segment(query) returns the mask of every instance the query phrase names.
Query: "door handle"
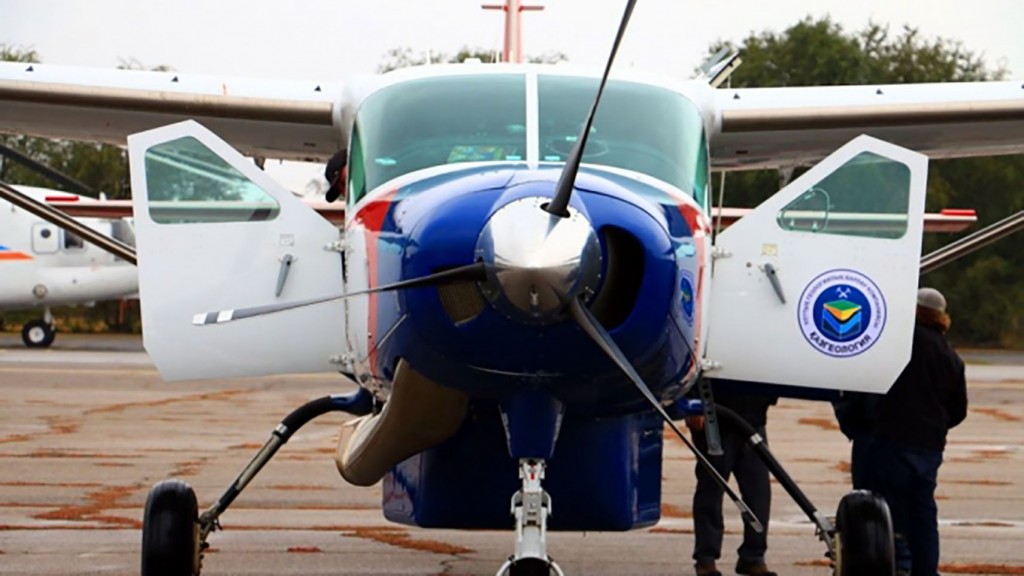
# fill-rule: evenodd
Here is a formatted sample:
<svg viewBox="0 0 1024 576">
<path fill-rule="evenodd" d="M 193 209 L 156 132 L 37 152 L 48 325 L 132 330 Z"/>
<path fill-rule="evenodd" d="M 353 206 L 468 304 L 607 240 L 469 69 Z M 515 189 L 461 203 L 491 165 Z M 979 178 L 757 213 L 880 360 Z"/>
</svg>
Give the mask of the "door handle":
<svg viewBox="0 0 1024 576">
<path fill-rule="evenodd" d="M 763 268 L 774 291 L 782 304 L 786 304 L 786 301 L 781 284 L 778 278 L 777 272 L 773 265 L 769 263 L 765 263 Z"/>
</svg>

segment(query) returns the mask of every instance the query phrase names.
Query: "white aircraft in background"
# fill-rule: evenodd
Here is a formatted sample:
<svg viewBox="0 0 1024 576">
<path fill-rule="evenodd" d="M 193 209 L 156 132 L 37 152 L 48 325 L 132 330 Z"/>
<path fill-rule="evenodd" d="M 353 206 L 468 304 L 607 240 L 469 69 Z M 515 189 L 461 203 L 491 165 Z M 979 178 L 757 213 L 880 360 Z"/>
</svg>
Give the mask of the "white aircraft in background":
<svg viewBox="0 0 1024 576">
<path fill-rule="evenodd" d="M 22 339 L 27 347 L 47 347 L 56 339 L 52 307 L 67 305 L 91 305 L 98 301 L 119 299 L 135 295 L 138 290 L 138 274 L 134 266 L 58 227 L 5 201 L 0 200 L 0 310 L 42 309 L 42 318 L 29 321 L 21 328 Z M 101 233 L 134 245 L 134 234 L 130 221 L 93 218 L 81 218 L 80 222 Z M 75 195 L 42 188 L 18 186 L 18 190 L 37 200 L 53 204 L 84 202 L 91 200 Z"/>
</svg>

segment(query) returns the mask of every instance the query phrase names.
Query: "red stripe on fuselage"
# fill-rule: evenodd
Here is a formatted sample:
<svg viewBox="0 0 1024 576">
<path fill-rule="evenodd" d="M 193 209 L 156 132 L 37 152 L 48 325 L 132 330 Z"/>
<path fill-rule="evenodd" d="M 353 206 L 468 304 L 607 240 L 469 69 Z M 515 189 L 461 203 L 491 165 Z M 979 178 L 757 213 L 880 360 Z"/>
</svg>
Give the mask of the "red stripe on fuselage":
<svg viewBox="0 0 1024 576">
<path fill-rule="evenodd" d="M 0 260 L 5 261 L 18 261 L 31 260 L 34 258 L 27 254 L 21 252 L 13 251 L 0 251 Z"/>
<path fill-rule="evenodd" d="M 377 199 L 370 200 L 355 214 L 355 221 L 363 226 L 364 230 L 368 267 L 368 274 L 367 278 L 368 288 L 372 288 L 378 286 L 378 242 L 385 219 L 397 192 L 397 188 L 380 195 Z M 376 341 L 377 319 L 377 294 L 371 293 L 368 297 L 368 321 L 367 348 L 369 356 L 370 371 L 375 376 L 379 376 L 376 372 Z"/>
<path fill-rule="evenodd" d="M 700 353 L 702 317 L 703 287 L 705 259 L 710 237 L 710 223 L 702 208 L 689 198 L 681 198 L 674 195 L 677 207 L 687 223 L 693 235 L 693 240 L 698 262 L 694 299 L 694 347 L 693 351 L 695 355 Z M 699 363 L 699 358 L 695 358 L 694 367 Z"/>
</svg>

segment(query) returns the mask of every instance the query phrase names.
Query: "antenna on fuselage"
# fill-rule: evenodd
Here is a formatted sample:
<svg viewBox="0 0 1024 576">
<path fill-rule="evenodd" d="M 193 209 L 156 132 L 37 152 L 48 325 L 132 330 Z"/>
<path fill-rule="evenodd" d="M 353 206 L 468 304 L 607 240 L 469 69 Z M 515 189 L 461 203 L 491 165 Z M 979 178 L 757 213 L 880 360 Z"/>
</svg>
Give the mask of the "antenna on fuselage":
<svg viewBox="0 0 1024 576">
<path fill-rule="evenodd" d="M 732 73 L 738 68 L 742 61 L 737 50 L 731 47 L 727 46 L 722 48 L 715 54 L 708 59 L 698 70 L 698 77 L 705 78 L 713 88 L 717 88 L 729 79 Z"/>
<path fill-rule="evenodd" d="M 502 58 L 502 62 L 522 63 L 521 20 L 522 12 L 529 11 L 539 11 L 544 10 L 544 6 L 520 4 L 520 0 L 506 0 L 504 4 L 482 4 L 481 8 L 488 10 L 503 10 L 505 14 L 505 21 L 504 44 Z"/>
</svg>

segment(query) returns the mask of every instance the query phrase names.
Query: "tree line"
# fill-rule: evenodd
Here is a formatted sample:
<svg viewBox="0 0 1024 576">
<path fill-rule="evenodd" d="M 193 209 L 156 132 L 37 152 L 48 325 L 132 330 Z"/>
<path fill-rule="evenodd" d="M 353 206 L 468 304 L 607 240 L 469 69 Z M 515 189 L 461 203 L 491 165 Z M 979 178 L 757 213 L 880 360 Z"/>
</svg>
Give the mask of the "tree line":
<svg viewBox="0 0 1024 576">
<path fill-rule="evenodd" d="M 858 31 L 848 31 L 828 18 L 806 19 L 783 31 L 754 32 L 738 43 L 718 42 L 709 47 L 709 55 L 728 45 L 740 50 L 744 62 L 730 78 L 731 87 L 758 87 L 984 81 L 1004 79 L 1009 73 L 1005 69 L 988 65 L 983 59 L 957 41 L 923 36 L 917 29 L 905 27 L 894 33 L 888 27 L 872 24 Z M 1024 234 L 1016 234 L 922 277 L 921 284 L 936 287 L 947 296 L 949 310 L 954 319 L 951 337 L 960 344 L 1017 347 L 1024 345 Z M 972 208 L 978 211 L 979 228 L 1024 208 L 1024 155 L 930 161 L 927 209 L 933 212 L 946 208 Z M 126 156 L 120 147 L 5 135 L 0 141 L 114 198 L 130 198 Z M 780 181 L 777 171 L 730 173 L 725 182 L 726 205 L 753 207 L 778 190 Z M 485 63 L 494 61 L 495 52 L 467 47 L 452 55 L 400 48 L 387 52 L 379 68 L 379 72 L 431 62 L 458 62 L 475 57 Z M 7 163 L 0 170 L 0 179 L 12 183 L 42 186 L 53 185 L 23 168 Z M 28 62 L 40 61 L 37 52 L 0 44 L 0 59 Z M 926 254 L 968 233 L 926 235 L 924 243 Z M 556 62 L 566 60 L 564 54 L 554 53 L 530 58 L 534 62 Z M 110 306 L 91 312 L 95 318 L 111 317 Z M 122 67 L 139 67 L 137 62 L 122 62 Z M 713 186 L 717 192 L 719 184 L 717 175 Z"/>
</svg>

